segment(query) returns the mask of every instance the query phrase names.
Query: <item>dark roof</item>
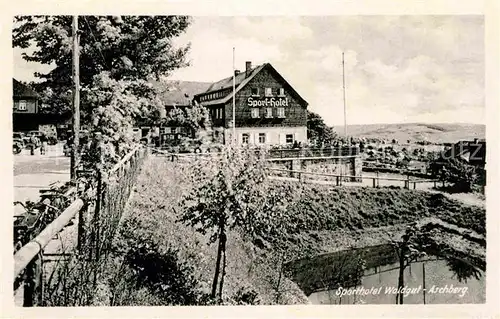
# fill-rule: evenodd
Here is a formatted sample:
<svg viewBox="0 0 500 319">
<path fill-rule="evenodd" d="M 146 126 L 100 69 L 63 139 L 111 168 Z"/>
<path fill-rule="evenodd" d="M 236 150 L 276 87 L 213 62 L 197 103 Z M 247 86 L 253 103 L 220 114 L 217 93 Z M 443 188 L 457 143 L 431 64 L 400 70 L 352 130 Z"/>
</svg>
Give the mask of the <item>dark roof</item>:
<svg viewBox="0 0 500 319">
<path fill-rule="evenodd" d="M 32 89 L 28 86 L 20 82 L 15 79 L 13 79 L 13 97 L 36 98 L 38 97 L 38 94 Z"/>
<path fill-rule="evenodd" d="M 235 76 L 235 94 L 244 87 L 249 82 L 261 71 L 266 68 L 268 69 L 284 82 L 288 87 L 292 94 L 296 96 L 300 102 L 302 104 L 306 107 L 308 104 L 295 90 L 281 75 L 270 63 L 265 63 L 251 69 L 249 77 L 247 76 L 245 71 L 244 71 Z M 214 83 L 209 87 L 206 91 L 195 95 L 203 95 L 207 93 L 213 92 L 229 88 L 232 88 L 233 82 L 233 76 L 230 76 Z M 202 103 L 205 105 L 211 105 L 225 103 L 232 99 L 232 92 L 228 92 L 226 96 L 216 100 L 212 100 Z"/>
<path fill-rule="evenodd" d="M 249 76 L 247 76 L 246 72 L 242 72 L 235 76 L 235 86 L 239 86 L 243 82 L 245 81 L 245 84 L 259 72 L 262 70 L 265 65 L 266 64 L 262 64 L 251 69 L 250 72 Z M 230 76 L 219 81 L 215 82 L 209 87 L 205 93 L 221 90 L 221 89 L 232 88 L 233 82 L 233 76 Z"/>
<path fill-rule="evenodd" d="M 161 98 L 165 105 L 191 105 L 192 98 L 197 94 L 206 91 L 211 84 L 206 82 L 182 81 L 167 81 L 165 82 L 153 82 L 153 85 L 160 88 L 162 92 L 160 94 Z"/>
</svg>

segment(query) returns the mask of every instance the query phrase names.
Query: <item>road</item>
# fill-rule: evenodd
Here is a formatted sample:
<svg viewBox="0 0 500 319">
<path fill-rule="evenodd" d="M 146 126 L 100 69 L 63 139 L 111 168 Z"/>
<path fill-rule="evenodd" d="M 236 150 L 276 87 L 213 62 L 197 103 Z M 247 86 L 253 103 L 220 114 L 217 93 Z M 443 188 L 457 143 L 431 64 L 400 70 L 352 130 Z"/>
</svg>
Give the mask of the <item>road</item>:
<svg viewBox="0 0 500 319">
<path fill-rule="evenodd" d="M 24 202 L 28 200 L 35 201 L 39 198 L 39 190 L 49 187 L 50 184 L 58 181 L 63 182 L 69 181 L 69 174 L 70 162 L 69 157 L 63 156 L 63 145 L 59 144 L 50 147 L 45 155 L 40 155 L 38 149 L 36 155 L 30 155 L 26 149 L 20 155 L 14 155 L 14 165 L 13 169 L 14 177 L 14 201 L 19 201 Z M 17 206 L 14 210 L 14 216 L 22 212 L 22 207 Z"/>
<path fill-rule="evenodd" d="M 69 181 L 70 159 L 63 155 L 63 144 L 57 144 L 59 145 L 49 146 L 46 155 L 39 155 L 39 148 L 34 155 L 30 155 L 29 151 L 25 150 L 20 154 L 14 156 L 13 160 L 14 164 L 13 170 L 14 176 L 14 201 L 18 201 L 25 202 L 26 200 L 37 201 L 39 197 L 39 190 L 48 188 L 51 183 Z M 71 226 L 67 227 L 50 242 L 44 250 L 44 253 L 56 253 L 62 251 L 61 247 L 66 247 L 67 251 L 75 247 L 76 241 L 77 218 Z M 20 307 L 22 303 L 23 286 L 21 287 L 14 293 L 15 304 Z M 46 257 L 44 264 L 45 272 L 50 273 L 56 263 L 52 262 Z M 23 208 L 17 204 L 14 209 L 14 216 L 18 215 L 23 213 Z"/>
</svg>

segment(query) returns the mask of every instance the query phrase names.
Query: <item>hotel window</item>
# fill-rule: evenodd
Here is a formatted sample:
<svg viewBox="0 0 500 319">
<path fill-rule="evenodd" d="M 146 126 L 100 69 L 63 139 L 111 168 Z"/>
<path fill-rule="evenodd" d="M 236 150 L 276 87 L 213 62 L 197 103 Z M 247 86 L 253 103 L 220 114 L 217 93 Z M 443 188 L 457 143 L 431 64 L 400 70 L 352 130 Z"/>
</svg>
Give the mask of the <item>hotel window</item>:
<svg viewBox="0 0 500 319">
<path fill-rule="evenodd" d="M 261 144 L 265 144 L 266 142 L 266 134 L 264 133 L 259 133 L 258 138 L 259 143 Z"/>
<path fill-rule="evenodd" d="M 247 133 L 243 133 L 242 136 L 242 144 L 248 144 L 249 142 L 249 134 Z"/>
<path fill-rule="evenodd" d="M 259 89 L 257 88 L 252 88 L 251 91 L 251 95 L 254 96 L 259 96 Z"/>
<path fill-rule="evenodd" d="M 251 117 L 254 118 L 259 118 L 259 108 L 252 108 L 251 111 Z"/>
<path fill-rule="evenodd" d="M 272 96 L 272 88 L 265 88 L 265 96 L 268 97 Z"/>
<path fill-rule="evenodd" d="M 18 106 L 18 110 L 21 111 L 26 111 L 27 109 L 27 102 L 24 100 L 20 100 Z"/>
<path fill-rule="evenodd" d="M 285 118 L 285 109 L 281 107 L 279 108 L 277 108 L 277 117 L 280 118 Z"/>
<path fill-rule="evenodd" d="M 272 118 L 273 116 L 272 108 L 268 107 L 267 109 L 266 107 L 266 118 Z"/>
<path fill-rule="evenodd" d="M 284 88 L 279 88 L 278 95 L 280 96 L 284 96 L 285 95 L 284 90 Z"/>
<path fill-rule="evenodd" d="M 294 142 L 293 135 L 294 134 L 286 134 L 285 139 L 286 137 L 286 143 L 288 144 L 292 144 Z"/>
</svg>

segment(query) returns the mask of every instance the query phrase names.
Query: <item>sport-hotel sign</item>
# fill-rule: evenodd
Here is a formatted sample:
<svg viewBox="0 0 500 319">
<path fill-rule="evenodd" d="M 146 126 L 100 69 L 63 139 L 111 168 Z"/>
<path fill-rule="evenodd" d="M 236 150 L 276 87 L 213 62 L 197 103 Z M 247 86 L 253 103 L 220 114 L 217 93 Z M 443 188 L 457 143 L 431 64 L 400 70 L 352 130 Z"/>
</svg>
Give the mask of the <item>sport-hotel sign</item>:
<svg viewBox="0 0 500 319">
<path fill-rule="evenodd" d="M 267 106 L 273 107 L 279 107 L 288 106 L 288 98 L 284 98 L 266 97 L 267 98 L 257 100 L 252 97 L 249 97 L 247 101 L 249 107 L 269 107 Z"/>
</svg>

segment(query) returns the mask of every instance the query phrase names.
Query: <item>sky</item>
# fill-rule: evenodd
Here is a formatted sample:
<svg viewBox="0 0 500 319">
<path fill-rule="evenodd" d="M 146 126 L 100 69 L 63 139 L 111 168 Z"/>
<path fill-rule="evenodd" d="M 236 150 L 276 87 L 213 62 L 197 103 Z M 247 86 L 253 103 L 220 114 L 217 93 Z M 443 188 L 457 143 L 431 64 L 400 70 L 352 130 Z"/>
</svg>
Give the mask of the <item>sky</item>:
<svg viewBox="0 0 500 319">
<path fill-rule="evenodd" d="M 484 20 L 482 16 L 466 15 L 452 16 L 321 16 L 203 17 L 195 17 L 187 32 L 174 41 L 176 45 L 192 44 L 189 56 L 190 66 L 176 71 L 170 77 L 176 80 L 212 82 L 232 75 L 234 48 L 236 69 L 244 70 L 246 60 L 254 65 L 270 62 L 309 104 L 308 108 L 322 116 L 329 125 L 343 125 L 344 119 L 342 84 L 342 52 L 344 52 L 347 119 L 348 124 L 405 123 L 423 122 L 428 123 L 485 123 L 484 60 Z M 20 51 L 16 49 L 14 53 L 14 76 L 20 80 L 33 80 L 33 71 L 44 71 L 48 68 L 23 61 L 20 56 Z"/>
</svg>

